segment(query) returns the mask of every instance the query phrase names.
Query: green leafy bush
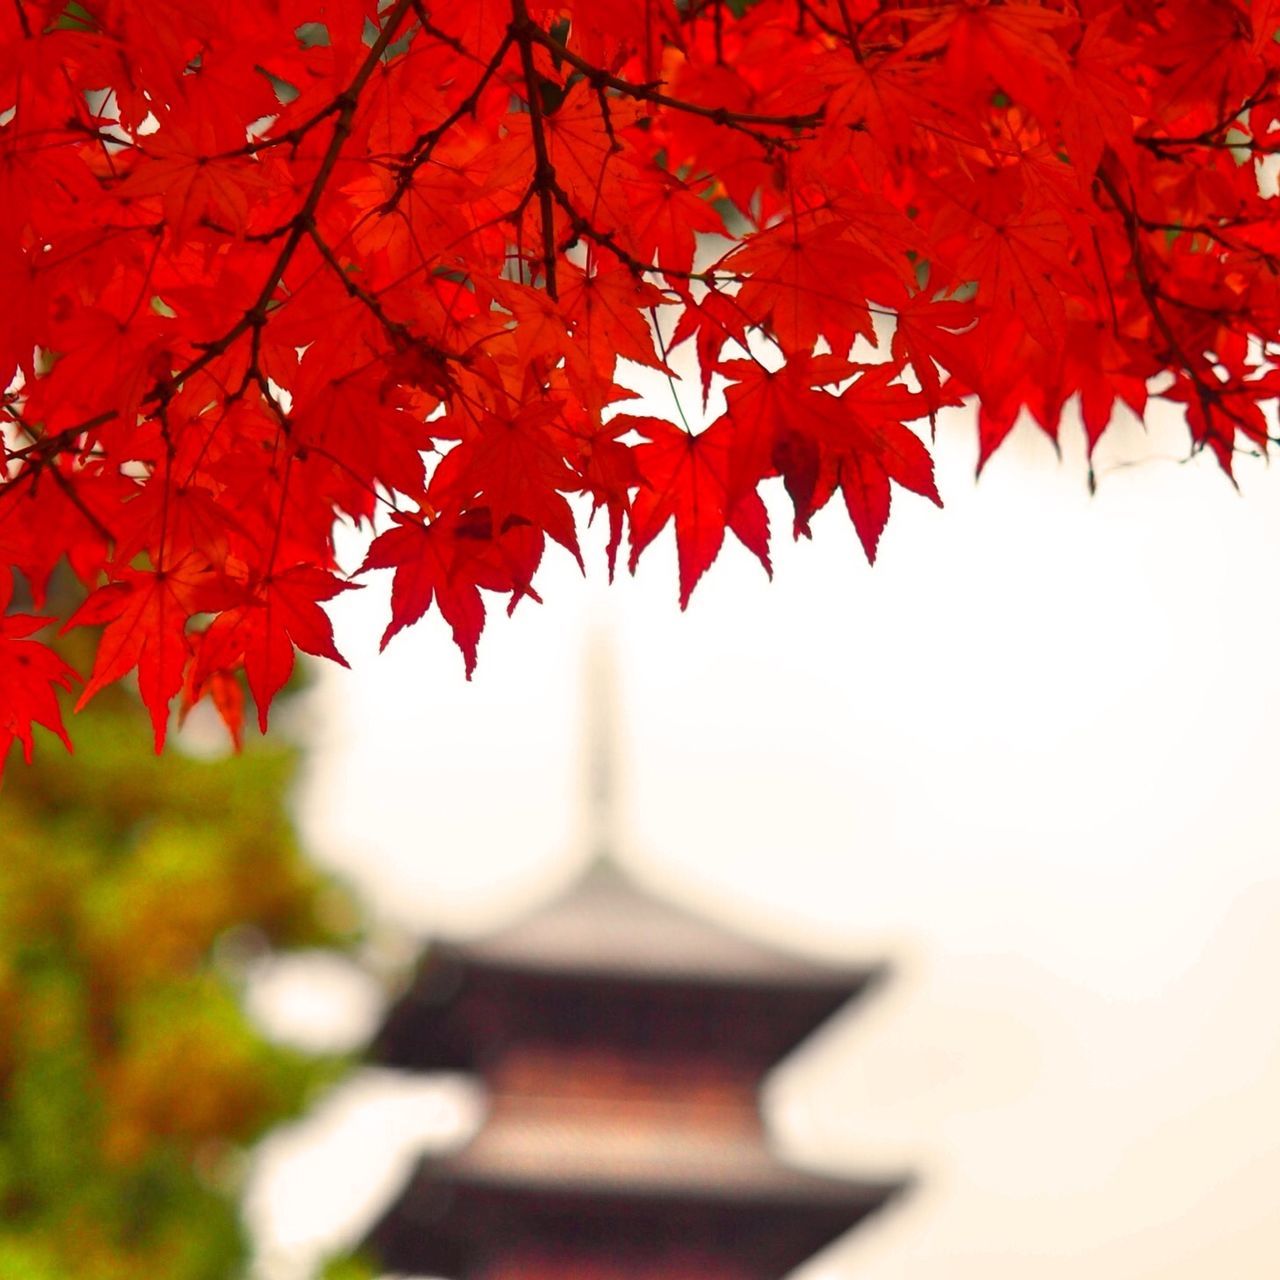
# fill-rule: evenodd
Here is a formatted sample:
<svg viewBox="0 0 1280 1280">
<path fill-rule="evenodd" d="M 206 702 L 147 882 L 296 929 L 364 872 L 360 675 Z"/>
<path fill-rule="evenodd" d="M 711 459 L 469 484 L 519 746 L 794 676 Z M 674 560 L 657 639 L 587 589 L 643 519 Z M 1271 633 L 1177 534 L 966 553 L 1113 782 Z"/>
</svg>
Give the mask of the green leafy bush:
<svg viewBox="0 0 1280 1280">
<path fill-rule="evenodd" d="M 285 805 L 296 753 L 259 746 L 234 759 L 155 758 L 146 750 L 145 711 L 124 692 L 81 722 L 74 759 L 43 752 L 33 768 L 11 774 L 0 796 L 0 1280 L 224 1280 L 241 1272 L 248 1252 L 234 1197 L 247 1146 L 272 1126 L 296 1113 L 343 1065 L 272 1044 L 244 1014 L 239 996 L 245 950 L 350 942 L 355 915 L 340 893 L 304 862 Z"/>
</svg>

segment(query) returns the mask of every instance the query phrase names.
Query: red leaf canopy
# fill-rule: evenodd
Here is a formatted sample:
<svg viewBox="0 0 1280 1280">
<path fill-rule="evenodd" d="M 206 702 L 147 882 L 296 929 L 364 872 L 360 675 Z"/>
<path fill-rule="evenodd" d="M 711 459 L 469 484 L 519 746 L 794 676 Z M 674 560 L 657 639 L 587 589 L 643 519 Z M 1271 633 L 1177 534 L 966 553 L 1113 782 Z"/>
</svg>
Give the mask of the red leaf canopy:
<svg viewBox="0 0 1280 1280">
<path fill-rule="evenodd" d="M 587 505 L 610 521 L 609 566 L 626 532 L 632 566 L 669 524 L 677 541 L 682 605 L 731 531 L 769 567 L 762 484 L 778 479 L 794 501 L 796 534 L 839 492 L 869 558 L 875 556 L 895 487 L 939 501 L 921 425 L 946 405 L 975 402 L 983 463 L 1024 411 L 1051 437 L 1076 400 L 1093 447 L 1121 403 L 1141 415 L 1152 397 L 1182 407 L 1192 450 L 1208 448 L 1229 474 L 1237 449 L 1265 450 L 1271 437 L 1280 308 L 1280 228 L 1268 185 L 1280 111 L 1280 7 L 1254 0 L 645 0 L 627 4 L 405 0 L 13 0 L 0 10 L 0 369 L 3 376 L 0 565 L 4 600 L 16 570 L 39 605 L 51 572 L 65 559 L 89 596 L 69 621 L 103 628 L 84 696 L 135 669 L 162 742 L 172 696 L 211 697 L 236 732 L 245 678 L 263 723 L 298 649 L 338 658 L 322 603 L 344 588 L 332 541 L 338 520 L 378 525 L 366 567 L 395 570 L 390 634 L 438 609 L 472 667 L 489 592 L 531 596 L 547 538 L 577 557 Z M 24 613 L 0 621 L 0 750 L 40 724 L 61 734 L 54 690 L 73 676 L 32 634 L 42 620 Z M 678 395 L 724 407 L 705 430 L 627 413 L 623 361 L 671 377 L 670 343 L 696 353 L 700 384 Z"/>
</svg>

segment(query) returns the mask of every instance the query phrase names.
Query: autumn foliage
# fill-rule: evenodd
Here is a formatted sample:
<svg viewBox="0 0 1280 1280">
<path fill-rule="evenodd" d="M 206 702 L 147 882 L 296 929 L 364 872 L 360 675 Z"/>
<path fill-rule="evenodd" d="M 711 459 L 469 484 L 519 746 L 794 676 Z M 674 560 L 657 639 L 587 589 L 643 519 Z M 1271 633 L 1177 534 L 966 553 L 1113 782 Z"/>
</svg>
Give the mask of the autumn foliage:
<svg viewBox="0 0 1280 1280">
<path fill-rule="evenodd" d="M 1073 401 L 1093 447 L 1121 403 L 1140 416 L 1153 396 L 1181 406 L 1192 450 L 1208 448 L 1229 473 L 1237 450 L 1265 450 L 1279 374 L 1268 360 L 1280 332 L 1279 232 L 1266 161 L 1280 146 L 1280 3 L 1269 0 L 617 0 L 551 4 L 512 0 L 11 0 L 0 7 L 0 339 L 6 467 L 0 485 L 0 596 L 16 568 L 36 602 L 64 558 L 88 594 L 66 623 L 102 628 L 80 702 L 134 669 L 162 743 L 171 704 L 209 697 L 238 734 L 245 678 L 262 722 L 299 649 L 340 661 L 323 603 L 350 587 L 333 555 L 337 520 L 377 523 L 365 568 L 395 571 L 388 638 L 435 607 L 473 666 L 488 592 L 530 597 L 548 538 L 576 558 L 587 512 L 609 522 L 609 570 L 625 534 L 631 565 L 674 524 L 682 604 L 731 533 L 769 567 L 764 481 L 779 479 L 793 503 L 796 535 L 837 495 L 872 558 L 897 486 L 938 503 L 926 437 L 940 407 L 975 402 L 982 465 L 1024 411 L 1052 436 Z M 0 752 L 35 723 L 62 732 L 54 690 L 78 678 L 32 635 L 43 615 L 16 612 L 0 620 Z M 670 422 L 628 412 L 637 366 L 663 374 L 684 343 L 696 352 L 700 380 L 679 382 Z M 710 405 L 710 426 L 691 432 L 675 404 Z"/>
<path fill-rule="evenodd" d="M 289 750 L 256 744 L 236 759 L 153 758 L 145 749 L 146 713 L 118 686 L 106 692 L 78 734 L 76 759 L 48 752 L 0 800 L 0 1278 L 16 1280 L 219 1280 L 249 1274 L 250 1243 L 236 1203 L 247 1148 L 297 1115 L 340 1076 L 346 1063 L 274 1044 L 242 1007 L 246 984 L 263 966 L 300 948 L 349 948 L 357 921 L 350 900 L 304 861 L 287 815 L 286 796 L 298 762 Z M 59 642 L 83 649 L 84 631 Z"/>
</svg>

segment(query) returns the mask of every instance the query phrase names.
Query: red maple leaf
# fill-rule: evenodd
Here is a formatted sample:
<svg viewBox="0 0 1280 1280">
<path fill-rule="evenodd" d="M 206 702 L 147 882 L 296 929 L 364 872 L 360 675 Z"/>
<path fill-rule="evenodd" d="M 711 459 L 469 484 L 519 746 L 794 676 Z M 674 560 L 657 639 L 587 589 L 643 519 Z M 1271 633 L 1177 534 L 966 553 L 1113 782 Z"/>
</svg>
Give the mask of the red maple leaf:
<svg viewBox="0 0 1280 1280">
<path fill-rule="evenodd" d="M 934 480 L 932 460 L 923 442 L 903 422 L 925 416 L 926 401 L 895 380 L 898 371 L 888 364 L 865 369 L 851 386 L 840 395 L 816 396 L 808 402 L 813 433 L 820 446 L 823 465 L 812 507 L 815 511 L 825 500 L 822 491 L 838 485 L 869 562 L 875 561 L 879 540 L 889 516 L 891 497 L 890 480 L 942 506 Z"/>
<path fill-rule="evenodd" d="M 632 502 L 630 570 L 634 573 L 641 555 L 669 522 L 674 522 L 678 556 L 681 609 L 686 608 L 694 586 L 718 554 L 728 528 L 760 561 L 772 577 L 768 546 L 768 520 L 762 501 L 753 490 L 730 503 L 728 485 L 731 439 L 728 421 L 722 420 L 697 435 L 658 419 L 626 418 L 627 425 L 647 440 L 636 449 L 637 462 L 645 481 Z"/>
<path fill-rule="evenodd" d="M 33 749 L 32 725 L 41 725 L 56 735 L 70 751 L 71 744 L 64 727 L 56 689 L 70 690 L 80 677 L 46 645 L 27 638 L 55 619 L 23 614 L 0 615 L 0 778 L 13 740 L 21 742 L 25 761 L 31 763 Z"/>
<path fill-rule="evenodd" d="M 390 621 L 381 640 L 382 649 L 398 631 L 420 619 L 434 602 L 451 628 L 455 641 L 463 653 L 468 679 L 474 671 L 478 641 L 485 622 L 485 607 L 479 588 L 510 593 L 509 613 L 524 595 L 538 598 L 530 583 L 543 553 L 542 533 L 521 520 L 495 531 L 489 510 L 480 508 L 457 518 L 439 518 L 430 524 L 403 518 L 373 542 L 360 572 L 378 568 L 394 568 Z"/>
<path fill-rule="evenodd" d="M 313 566 L 299 565 L 272 574 L 255 588 L 247 601 L 221 612 L 202 636 L 192 684 L 197 698 L 207 682 L 242 666 L 257 706 L 260 731 L 266 732 L 270 703 L 292 674 L 295 648 L 348 666 L 334 644 L 332 623 L 319 604 L 355 586 Z M 221 694 L 232 714 L 231 726 L 234 734 L 234 700 L 225 690 L 215 686 L 215 697 Z"/>
<path fill-rule="evenodd" d="M 169 568 L 146 571 L 123 569 L 117 579 L 93 593 L 67 622 L 67 626 L 106 625 L 97 652 L 94 668 L 77 704 L 77 711 L 104 687 L 137 667 L 140 694 L 151 715 L 157 752 L 163 747 L 167 731 L 169 702 L 180 689 L 190 654 L 185 632 L 193 614 L 219 609 L 229 602 L 228 588 L 203 557 L 190 553 Z"/>
</svg>

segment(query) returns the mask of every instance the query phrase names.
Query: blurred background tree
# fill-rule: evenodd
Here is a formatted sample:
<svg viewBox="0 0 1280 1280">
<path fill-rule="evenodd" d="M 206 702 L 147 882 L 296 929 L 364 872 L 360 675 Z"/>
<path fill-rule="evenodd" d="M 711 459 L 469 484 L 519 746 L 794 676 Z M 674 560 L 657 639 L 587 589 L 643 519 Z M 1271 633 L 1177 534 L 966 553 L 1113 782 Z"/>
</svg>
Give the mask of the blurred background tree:
<svg viewBox="0 0 1280 1280">
<path fill-rule="evenodd" d="M 247 1146 L 272 1126 L 297 1113 L 344 1065 L 272 1043 L 244 1012 L 240 996 L 252 958 L 270 947 L 350 946 L 357 918 L 348 899 L 304 861 L 285 805 L 297 752 L 256 743 L 241 756 L 215 759 L 151 755 L 146 713 L 133 695 L 114 692 L 110 703 L 81 718 L 74 757 L 39 751 L 34 767 L 12 772 L 0 794 L 0 1280 L 226 1280 L 245 1271 L 249 1250 L 235 1198 Z"/>
</svg>

